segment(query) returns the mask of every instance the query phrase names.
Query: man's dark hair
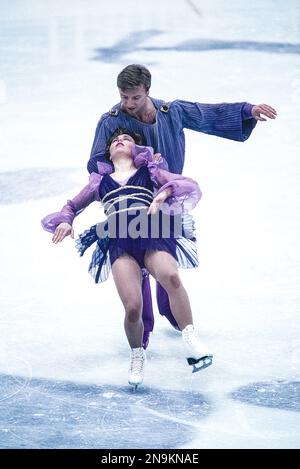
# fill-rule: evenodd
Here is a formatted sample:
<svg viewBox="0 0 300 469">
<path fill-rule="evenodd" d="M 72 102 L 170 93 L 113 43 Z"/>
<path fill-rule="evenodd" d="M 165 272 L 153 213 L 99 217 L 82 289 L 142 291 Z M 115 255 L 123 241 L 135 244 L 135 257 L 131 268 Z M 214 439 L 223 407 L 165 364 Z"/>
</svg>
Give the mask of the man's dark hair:
<svg viewBox="0 0 300 469">
<path fill-rule="evenodd" d="M 117 84 L 118 88 L 125 91 L 125 90 L 134 88 L 138 86 L 143 86 L 147 92 L 151 86 L 151 74 L 149 70 L 145 66 L 137 64 L 131 64 L 124 68 L 119 74 L 117 78 Z"/>
<path fill-rule="evenodd" d="M 117 136 L 125 134 L 131 136 L 137 145 L 145 145 L 144 137 L 142 135 L 124 128 L 119 128 L 115 130 L 115 131 L 111 136 L 108 141 L 106 145 L 105 154 L 105 159 L 110 162 L 110 147 L 112 142 Z"/>
</svg>

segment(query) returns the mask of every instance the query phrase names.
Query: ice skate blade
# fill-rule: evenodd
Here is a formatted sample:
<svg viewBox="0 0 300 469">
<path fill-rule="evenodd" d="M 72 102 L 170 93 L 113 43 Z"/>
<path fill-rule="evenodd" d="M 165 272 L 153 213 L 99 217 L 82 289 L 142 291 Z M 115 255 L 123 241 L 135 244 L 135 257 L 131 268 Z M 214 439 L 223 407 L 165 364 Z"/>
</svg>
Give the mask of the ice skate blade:
<svg viewBox="0 0 300 469">
<path fill-rule="evenodd" d="M 131 391 L 134 393 L 137 391 L 139 384 L 131 383 L 129 381 L 129 385 L 131 386 Z"/>
<path fill-rule="evenodd" d="M 202 370 L 210 366 L 212 363 L 213 356 L 211 355 L 207 356 L 206 356 L 199 358 L 201 359 L 187 358 L 187 360 L 189 365 L 194 367 L 193 368 L 192 373 L 194 373 Z"/>
</svg>

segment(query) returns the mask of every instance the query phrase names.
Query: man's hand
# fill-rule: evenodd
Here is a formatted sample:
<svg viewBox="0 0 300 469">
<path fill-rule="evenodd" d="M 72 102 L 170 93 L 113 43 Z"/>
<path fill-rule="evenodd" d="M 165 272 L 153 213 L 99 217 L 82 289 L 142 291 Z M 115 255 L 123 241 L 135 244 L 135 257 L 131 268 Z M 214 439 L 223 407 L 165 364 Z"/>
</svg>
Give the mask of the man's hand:
<svg viewBox="0 0 300 469">
<path fill-rule="evenodd" d="M 67 223 L 62 223 L 57 226 L 57 227 L 52 238 L 52 242 L 56 244 L 59 242 L 61 242 L 66 236 L 71 235 L 71 236 L 74 240 L 74 231 L 71 225 Z"/>
<path fill-rule="evenodd" d="M 172 191 L 171 189 L 166 189 L 157 195 L 153 200 L 147 212 L 148 215 L 153 215 L 158 211 L 160 207 L 169 196 L 171 195 Z"/>
<path fill-rule="evenodd" d="M 268 105 L 264 104 L 259 104 L 261 105 L 254 105 L 251 112 L 252 116 L 257 120 L 261 121 L 265 121 L 268 119 L 261 117 L 261 114 L 266 116 L 271 119 L 275 119 L 277 115 L 277 113 L 275 109 Z"/>
</svg>

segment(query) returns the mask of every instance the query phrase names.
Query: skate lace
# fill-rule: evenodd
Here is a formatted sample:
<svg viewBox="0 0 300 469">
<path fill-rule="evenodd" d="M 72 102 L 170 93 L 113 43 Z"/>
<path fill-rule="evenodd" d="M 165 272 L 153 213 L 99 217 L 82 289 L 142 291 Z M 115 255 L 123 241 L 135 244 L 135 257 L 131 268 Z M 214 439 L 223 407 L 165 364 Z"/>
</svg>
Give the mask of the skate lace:
<svg viewBox="0 0 300 469">
<path fill-rule="evenodd" d="M 183 338 L 186 344 L 189 345 L 194 346 L 197 341 L 198 338 L 194 330 L 189 330 L 191 331 L 184 331 L 183 336 Z"/>
<path fill-rule="evenodd" d="M 144 364 L 144 357 L 143 353 L 138 350 L 137 351 L 133 350 L 132 352 L 131 359 L 130 372 L 134 374 L 139 374 L 142 372 Z"/>
</svg>

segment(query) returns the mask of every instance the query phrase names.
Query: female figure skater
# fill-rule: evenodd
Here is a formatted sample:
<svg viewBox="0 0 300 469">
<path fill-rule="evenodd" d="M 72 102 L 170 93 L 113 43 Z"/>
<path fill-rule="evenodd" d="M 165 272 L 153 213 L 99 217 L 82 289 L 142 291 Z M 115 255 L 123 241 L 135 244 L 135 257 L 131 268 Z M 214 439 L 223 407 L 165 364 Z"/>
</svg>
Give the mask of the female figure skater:
<svg viewBox="0 0 300 469">
<path fill-rule="evenodd" d="M 87 186 L 58 212 L 47 216 L 41 221 L 44 229 L 53 233 L 52 241 L 56 243 L 61 242 L 68 235 L 74 236 L 72 225 L 74 218 L 93 201 L 101 201 L 107 217 L 106 221 L 95 225 L 80 235 L 77 241 L 77 248 L 82 256 L 89 245 L 96 244 L 89 270 L 97 283 L 106 280 L 111 268 L 115 284 L 125 310 L 124 328 L 131 350 L 131 357 L 128 382 L 136 388 L 143 381 L 146 358 L 145 352 L 148 342 L 149 331 L 153 328 L 152 305 L 147 304 L 150 295 L 143 286 L 143 277 L 149 273 L 161 284 L 161 294 L 166 293 L 167 303 L 165 309 L 169 308 L 172 316 L 170 320 L 176 328 L 181 330 L 188 363 L 193 366 L 193 371 L 207 367 L 212 363 L 212 354 L 204 344 L 200 342 L 194 329 L 192 313 L 188 296 L 179 276 L 177 267 L 192 268 L 197 266 L 198 262 L 192 221 L 186 210 L 193 208 L 201 198 L 200 188 L 194 180 L 168 171 L 166 161 L 159 155 L 154 156 L 152 147 L 141 146 L 142 140 L 141 136 L 126 129 L 117 129 L 108 143 L 106 155 L 107 163 L 98 163 L 98 173 L 92 173 Z"/>
</svg>

